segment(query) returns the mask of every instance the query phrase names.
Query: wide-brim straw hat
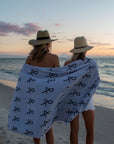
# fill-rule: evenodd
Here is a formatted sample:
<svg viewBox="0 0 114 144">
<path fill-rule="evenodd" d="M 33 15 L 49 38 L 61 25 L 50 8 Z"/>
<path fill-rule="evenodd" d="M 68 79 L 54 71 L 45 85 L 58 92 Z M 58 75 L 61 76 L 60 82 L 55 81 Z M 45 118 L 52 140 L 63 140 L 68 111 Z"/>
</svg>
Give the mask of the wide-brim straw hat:
<svg viewBox="0 0 114 144">
<path fill-rule="evenodd" d="M 50 36 L 49 32 L 46 30 L 43 31 L 41 30 L 37 32 L 37 34 L 36 39 L 33 39 L 28 42 L 29 44 L 35 46 L 35 45 L 39 45 L 49 43 L 58 39 L 51 39 Z"/>
<path fill-rule="evenodd" d="M 80 53 L 85 52 L 93 48 L 93 46 L 88 46 L 87 42 L 84 36 L 80 36 L 82 37 L 76 37 L 74 40 L 74 47 L 71 51 L 70 49 L 70 52 L 75 53 Z"/>
</svg>

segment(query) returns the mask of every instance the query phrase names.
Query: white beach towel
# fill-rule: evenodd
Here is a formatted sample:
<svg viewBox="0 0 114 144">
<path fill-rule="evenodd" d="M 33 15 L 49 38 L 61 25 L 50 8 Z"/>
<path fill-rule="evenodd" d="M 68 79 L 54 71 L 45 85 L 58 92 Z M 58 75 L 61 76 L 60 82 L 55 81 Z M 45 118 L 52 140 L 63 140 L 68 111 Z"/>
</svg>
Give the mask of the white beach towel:
<svg viewBox="0 0 114 144">
<path fill-rule="evenodd" d="M 91 59 L 86 58 L 85 61 L 78 60 L 66 66 L 57 68 L 46 68 L 34 66 L 26 64 L 25 63 L 20 73 L 12 102 L 10 111 L 8 119 L 8 127 L 9 129 L 19 133 L 25 134 L 29 136 L 39 138 L 45 134 L 51 127 L 54 121 L 63 121 L 68 123 L 72 120 L 81 112 L 82 112 L 89 102 L 90 99 L 93 95 L 99 83 L 99 75 L 97 65 L 95 61 Z"/>
</svg>

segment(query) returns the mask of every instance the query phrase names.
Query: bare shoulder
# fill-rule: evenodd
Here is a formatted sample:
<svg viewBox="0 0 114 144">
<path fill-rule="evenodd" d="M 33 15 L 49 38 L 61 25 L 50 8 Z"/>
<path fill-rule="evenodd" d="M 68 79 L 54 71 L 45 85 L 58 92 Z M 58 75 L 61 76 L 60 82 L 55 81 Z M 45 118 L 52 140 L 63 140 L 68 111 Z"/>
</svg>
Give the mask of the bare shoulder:
<svg viewBox="0 0 114 144">
<path fill-rule="evenodd" d="M 30 58 L 29 55 L 26 59 L 26 62 L 24 63 L 29 64 L 30 62 Z"/>
<path fill-rule="evenodd" d="M 70 64 L 71 62 L 71 60 L 67 60 L 64 64 L 64 66 Z"/>
<path fill-rule="evenodd" d="M 52 58 L 58 58 L 58 56 L 56 54 L 48 53 L 48 56 Z"/>
<path fill-rule="evenodd" d="M 48 53 L 48 55 L 47 56 L 50 62 L 53 63 L 53 67 L 59 67 L 59 57 L 58 56 L 54 54 Z"/>
<path fill-rule="evenodd" d="M 50 58 L 52 62 L 53 59 L 54 61 L 59 59 L 57 55 L 49 53 L 48 54 L 47 56 L 49 60 Z"/>
</svg>

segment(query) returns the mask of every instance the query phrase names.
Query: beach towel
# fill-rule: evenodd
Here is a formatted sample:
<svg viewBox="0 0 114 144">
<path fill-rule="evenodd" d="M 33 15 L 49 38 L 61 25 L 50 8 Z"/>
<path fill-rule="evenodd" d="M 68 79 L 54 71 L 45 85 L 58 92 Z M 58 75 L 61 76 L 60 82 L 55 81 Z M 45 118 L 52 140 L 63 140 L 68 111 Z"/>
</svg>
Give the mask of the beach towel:
<svg viewBox="0 0 114 144">
<path fill-rule="evenodd" d="M 14 94 L 8 118 L 8 128 L 13 131 L 27 135 L 33 137 L 39 138 L 43 136 L 52 126 L 55 121 L 63 121 L 66 123 L 68 123 L 74 119 L 79 113 L 83 112 L 89 101 L 95 92 L 100 80 L 98 70 L 97 63 L 93 60 L 89 58 L 84 59 L 86 60 L 78 60 L 71 63 L 63 67 L 55 68 L 47 68 L 35 66 L 30 65 L 25 63 L 22 68 L 21 72 L 20 72 L 17 85 Z"/>
</svg>

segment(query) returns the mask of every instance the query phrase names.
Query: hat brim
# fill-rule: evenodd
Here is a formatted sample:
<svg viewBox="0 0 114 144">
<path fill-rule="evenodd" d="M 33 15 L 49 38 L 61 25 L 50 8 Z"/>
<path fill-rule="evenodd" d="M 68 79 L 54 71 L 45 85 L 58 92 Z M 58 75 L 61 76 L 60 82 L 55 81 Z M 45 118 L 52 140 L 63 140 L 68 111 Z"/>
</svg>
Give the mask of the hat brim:
<svg viewBox="0 0 114 144">
<path fill-rule="evenodd" d="M 70 51 L 70 52 L 75 53 L 80 53 L 85 52 L 93 48 L 93 46 L 88 46 L 86 47 L 78 49 L 80 48 L 74 48 L 71 50 Z"/>
<path fill-rule="evenodd" d="M 53 41 L 59 40 L 57 39 L 50 39 L 42 40 L 38 40 L 32 39 L 34 40 L 30 40 L 28 43 L 31 45 L 39 45 L 49 43 Z"/>
</svg>

